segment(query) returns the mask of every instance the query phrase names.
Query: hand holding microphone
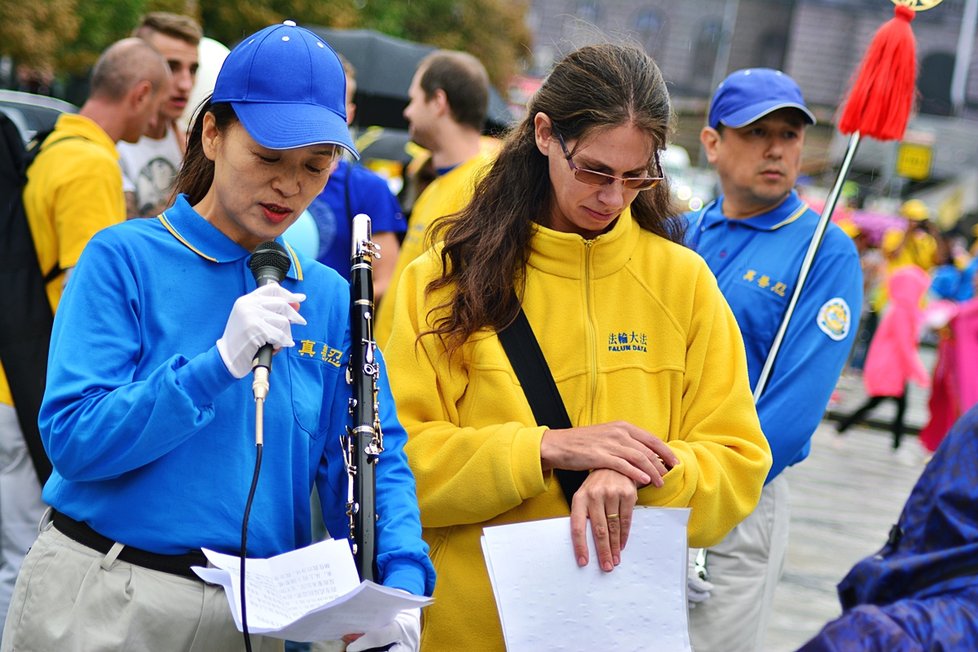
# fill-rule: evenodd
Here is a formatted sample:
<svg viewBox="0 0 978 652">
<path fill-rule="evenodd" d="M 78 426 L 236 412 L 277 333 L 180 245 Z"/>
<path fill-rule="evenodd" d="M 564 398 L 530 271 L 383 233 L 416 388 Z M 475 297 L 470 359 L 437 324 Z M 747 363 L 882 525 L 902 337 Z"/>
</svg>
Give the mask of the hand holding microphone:
<svg viewBox="0 0 978 652">
<path fill-rule="evenodd" d="M 258 285 L 256 290 L 239 298 L 234 304 L 223 335 L 216 343 L 223 360 L 230 373 L 237 378 L 243 378 L 256 366 L 270 370 L 273 348 L 295 345 L 291 335 L 291 324 L 306 324 L 305 320 L 291 304 L 297 304 L 305 299 L 305 295 L 289 292 L 279 285 L 291 265 L 291 260 L 282 246 L 272 240 L 258 246 L 252 256 L 249 265 Z"/>
<path fill-rule="evenodd" d="M 237 378 L 243 378 L 251 372 L 258 349 L 267 344 L 274 348 L 293 346 L 294 342 L 291 335 L 291 323 L 305 325 L 306 321 L 289 303 L 299 303 L 305 299 L 305 295 L 292 293 L 277 284 L 270 284 L 258 288 L 236 300 L 227 322 L 224 333 L 216 343 L 222 358 L 230 373 Z"/>
</svg>

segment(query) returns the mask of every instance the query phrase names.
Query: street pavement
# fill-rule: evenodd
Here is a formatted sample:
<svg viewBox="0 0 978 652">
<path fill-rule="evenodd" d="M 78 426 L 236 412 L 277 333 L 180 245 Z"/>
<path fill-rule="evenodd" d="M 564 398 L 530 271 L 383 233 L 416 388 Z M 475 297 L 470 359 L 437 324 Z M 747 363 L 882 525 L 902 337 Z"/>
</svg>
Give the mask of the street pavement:
<svg viewBox="0 0 978 652">
<path fill-rule="evenodd" d="M 868 423 L 854 426 L 839 436 L 833 426 L 839 415 L 849 414 L 866 399 L 859 376 L 844 376 L 838 383 L 836 395 L 814 437 L 810 457 L 786 472 L 790 483 L 791 521 L 789 548 L 782 580 L 777 589 L 764 652 L 792 652 L 817 633 L 824 624 L 841 613 L 835 588 L 856 561 L 874 553 L 882 547 L 892 524 L 896 522 L 905 501 L 926 463 L 926 456 L 915 434 L 926 422 L 928 391 L 910 386 L 906 420 L 908 433 L 898 451 L 893 451 L 889 428 L 895 408 L 891 402 L 882 403 L 868 418 Z M 933 351 L 925 349 L 921 354 L 928 368 L 933 367 Z"/>
</svg>

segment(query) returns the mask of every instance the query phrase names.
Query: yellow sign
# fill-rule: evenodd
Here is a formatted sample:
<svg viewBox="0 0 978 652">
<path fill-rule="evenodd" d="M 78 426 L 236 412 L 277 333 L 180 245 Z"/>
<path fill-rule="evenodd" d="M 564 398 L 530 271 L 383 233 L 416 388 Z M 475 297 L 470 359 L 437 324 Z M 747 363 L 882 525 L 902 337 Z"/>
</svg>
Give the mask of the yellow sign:
<svg viewBox="0 0 978 652">
<path fill-rule="evenodd" d="M 929 176 L 932 162 L 932 146 L 924 144 L 907 142 L 901 142 L 898 148 L 896 164 L 896 174 L 916 181 L 926 180 Z"/>
<path fill-rule="evenodd" d="M 924 11 L 932 8 L 938 5 L 943 0 L 891 0 L 896 5 L 906 6 L 916 12 Z"/>
</svg>

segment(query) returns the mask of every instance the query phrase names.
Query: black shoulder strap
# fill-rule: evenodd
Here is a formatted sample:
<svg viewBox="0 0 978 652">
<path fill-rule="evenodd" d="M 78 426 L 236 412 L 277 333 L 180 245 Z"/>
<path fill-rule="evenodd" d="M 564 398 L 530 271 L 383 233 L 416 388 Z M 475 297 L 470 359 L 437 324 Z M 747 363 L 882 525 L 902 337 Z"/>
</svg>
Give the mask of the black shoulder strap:
<svg viewBox="0 0 978 652">
<path fill-rule="evenodd" d="M 523 310 L 522 307 L 513 323 L 498 332 L 497 335 L 507 355 L 527 398 L 537 424 L 556 429 L 572 428 L 572 425 L 554 379 L 542 351 Z M 568 504 L 587 476 L 587 472 L 558 469 L 556 474 Z"/>
<path fill-rule="evenodd" d="M 55 131 L 54 126 L 37 132 L 26 145 L 25 169 L 31 165 L 41 150 L 46 141 Z M 81 136 L 66 136 L 49 144 L 52 144 L 65 140 L 76 138 L 81 138 Z"/>
</svg>

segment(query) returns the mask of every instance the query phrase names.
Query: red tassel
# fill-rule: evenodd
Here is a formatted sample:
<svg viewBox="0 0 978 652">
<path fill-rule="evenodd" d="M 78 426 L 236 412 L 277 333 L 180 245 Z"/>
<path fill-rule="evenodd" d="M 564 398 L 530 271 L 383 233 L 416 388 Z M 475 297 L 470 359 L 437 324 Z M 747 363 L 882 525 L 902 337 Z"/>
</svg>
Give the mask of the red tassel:
<svg viewBox="0 0 978 652">
<path fill-rule="evenodd" d="M 868 48 L 838 124 L 839 130 L 847 135 L 857 132 L 881 140 L 897 140 L 903 137 L 914 99 L 916 72 L 916 43 L 910 24 L 915 15 L 914 10 L 898 4 L 895 9 L 895 17 L 884 24 L 874 36 Z"/>
</svg>

